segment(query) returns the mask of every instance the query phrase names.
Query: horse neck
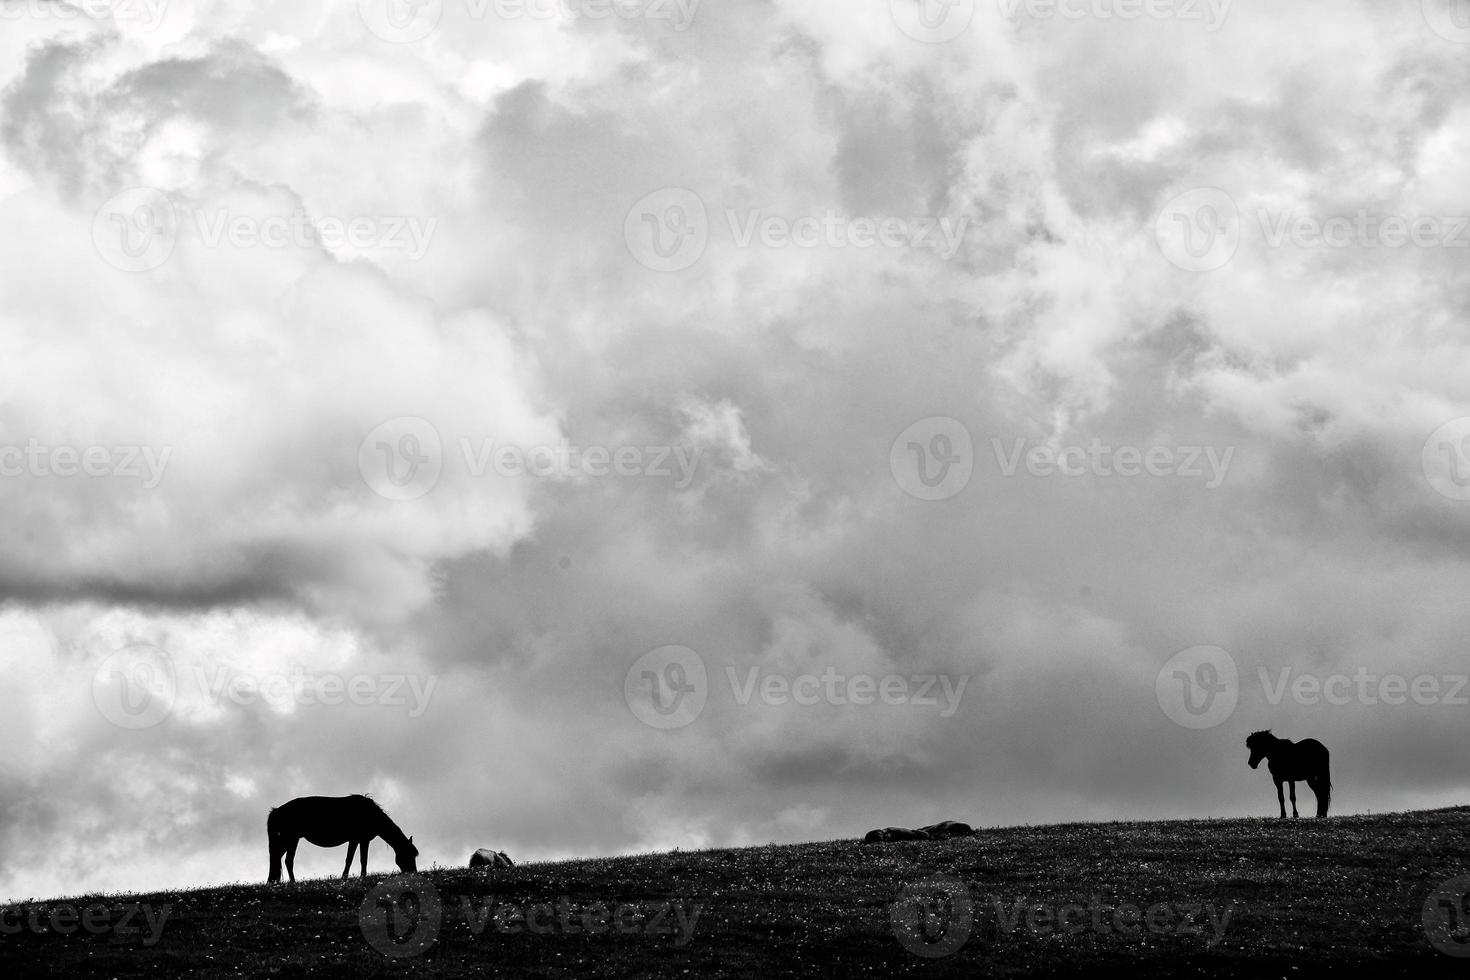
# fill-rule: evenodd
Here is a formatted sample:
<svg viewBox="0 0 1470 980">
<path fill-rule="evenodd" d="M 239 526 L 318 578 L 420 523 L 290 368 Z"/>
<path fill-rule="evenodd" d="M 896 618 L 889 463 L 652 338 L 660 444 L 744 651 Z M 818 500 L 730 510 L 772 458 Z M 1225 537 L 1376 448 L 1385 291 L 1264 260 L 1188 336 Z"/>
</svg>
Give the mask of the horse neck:
<svg viewBox="0 0 1470 980">
<path fill-rule="evenodd" d="M 1281 738 L 1273 738 L 1273 740 L 1265 751 L 1265 756 L 1269 761 L 1272 757 L 1289 750 L 1293 744 L 1289 739 Z"/>
<path fill-rule="evenodd" d="M 404 850 L 409 844 L 407 837 L 388 816 L 380 811 L 380 815 L 376 819 L 378 835 L 393 848 L 396 852 Z"/>
</svg>

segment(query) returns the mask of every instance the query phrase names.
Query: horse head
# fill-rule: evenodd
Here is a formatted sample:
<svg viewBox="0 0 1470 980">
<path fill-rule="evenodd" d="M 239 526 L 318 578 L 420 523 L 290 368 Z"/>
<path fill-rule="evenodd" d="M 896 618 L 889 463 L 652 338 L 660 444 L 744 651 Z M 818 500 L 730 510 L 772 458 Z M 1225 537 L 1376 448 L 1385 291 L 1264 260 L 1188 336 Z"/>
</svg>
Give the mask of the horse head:
<svg viewBox="0 0 1470 980">
<path fill-rule="evenodd" d="M 1247 746 L 1250 750 L 1249 764 L 1250 768 L 1255 769 L 1265 757 L 1276 740 L 1270 733 L 1270 729 L 1252 733 L 1246 740 Z"/>
<path fill-rule="evenodd" d="M 413 842 L 411 835 L 403 848 L 395 852 L 395 860 L 401 871 L 407 873 L 417 873 L 416 858 L 419 852 Z"/>
</svg>

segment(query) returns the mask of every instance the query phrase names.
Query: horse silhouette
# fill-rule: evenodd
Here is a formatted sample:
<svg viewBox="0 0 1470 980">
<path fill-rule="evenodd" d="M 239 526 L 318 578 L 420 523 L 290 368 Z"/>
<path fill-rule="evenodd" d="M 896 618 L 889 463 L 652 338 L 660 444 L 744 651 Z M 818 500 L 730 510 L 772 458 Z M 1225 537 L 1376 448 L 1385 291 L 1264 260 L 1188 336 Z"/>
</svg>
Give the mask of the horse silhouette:
<svg viewBox="0 0 1470 980">
<path fill-rule="evenodd" d="M 375 801 L 363 794 L 343 797 L 316 796 L 296 798 L 270 811 L 267 823 L 270 859 L 269 882 L 278 882 L 281 878 L 281 860 L 283 856 L 290 881 L 294 882 L 294 856 L 301 837 L 320 847 L 335 847 L 347 842 L 349 847 L 342 877 L 348 876 L 355 851 L 361 848 L 361 875 L 366 876 L 369 843 L 375 837 L 381 837 L 394 850 L 397 866 L 404 872 L 416 872 L 417 849 Z"/>
<path fill-rule="evenodd" d="M 1273 736 L 1269 730 L 1253 732 L 1245 741 L 1250 750 L 1249 765 L 1254 770 L 1265 759 L 1276 786 L 1282 819 L 1286 817 L 1283 783 L 1289 783 L 1293 818 L 1297 817 L 1295 781 L 1305 780 L 1317 798 L 1317 817 L 1325 817 L 1328 812 L 1331 790 L 1329 767 L 1329 752 L 1323 744 L 1314 739 L 1307 739 L 1297 743 Z"/>
</svg>

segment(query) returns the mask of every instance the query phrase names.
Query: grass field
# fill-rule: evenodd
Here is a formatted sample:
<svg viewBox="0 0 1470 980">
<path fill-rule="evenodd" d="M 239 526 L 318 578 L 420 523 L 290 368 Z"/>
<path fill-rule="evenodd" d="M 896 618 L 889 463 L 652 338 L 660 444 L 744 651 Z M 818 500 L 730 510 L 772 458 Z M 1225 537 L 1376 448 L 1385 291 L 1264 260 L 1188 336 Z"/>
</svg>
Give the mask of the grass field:
<svg viewBox="0 0 1470 980">
<path fill-rule="evenodd" d="M 1105 965 L 1143 976 L 1311 976 L 1319 973 L 1464 977 L 1470 965 L 1469 932 L 1457 931 L 1465 903 L 1457 877 L 1470 874 L 1470 807 L 1445 810 L 1283 822 L 1270 819 L 1081 824 L 992 829 L 954 841 L 865 845 L 853 840 L 546 863 L 486 873 L 436 867 L 420 875 L 311 880 L 292 885 L 245 884 L 165 893 L 82 896 L 10 905 L 0 921 L 0 973 L 7 977 L 268 976 L 434 977 L 1001 976 L 1083 974 Z"/>
</svg>

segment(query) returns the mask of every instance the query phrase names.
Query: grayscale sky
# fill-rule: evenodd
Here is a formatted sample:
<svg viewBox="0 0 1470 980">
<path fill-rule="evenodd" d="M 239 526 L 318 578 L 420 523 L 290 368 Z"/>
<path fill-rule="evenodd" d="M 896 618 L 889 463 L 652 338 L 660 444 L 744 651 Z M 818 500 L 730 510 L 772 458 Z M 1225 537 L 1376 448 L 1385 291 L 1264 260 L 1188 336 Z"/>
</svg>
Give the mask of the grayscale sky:
<svg viewBox="0 0 1470 980">
<path fill-rule="evenodd" d="M 371 792 L 421 847 L 420 866 L 461 864 L 482 845 L 522 860 L 833 838 L 950 818 L 978 825 L 1276 813 L 1270 778 L 1245 766 L 1248 732 L 1319 738 L 1332 750 L 1335 813 L 1466 803 L 1470 601 L 1470 16 L 1447 0 L 750 0 L 109 0 L 81 5 L 3 0 L 0 19 L 0 899 L 265 879 L 267 809 L 296 796 Z M 336 874 L 345 854 L 303 847 L 297 873 Z"/>
</svg>

